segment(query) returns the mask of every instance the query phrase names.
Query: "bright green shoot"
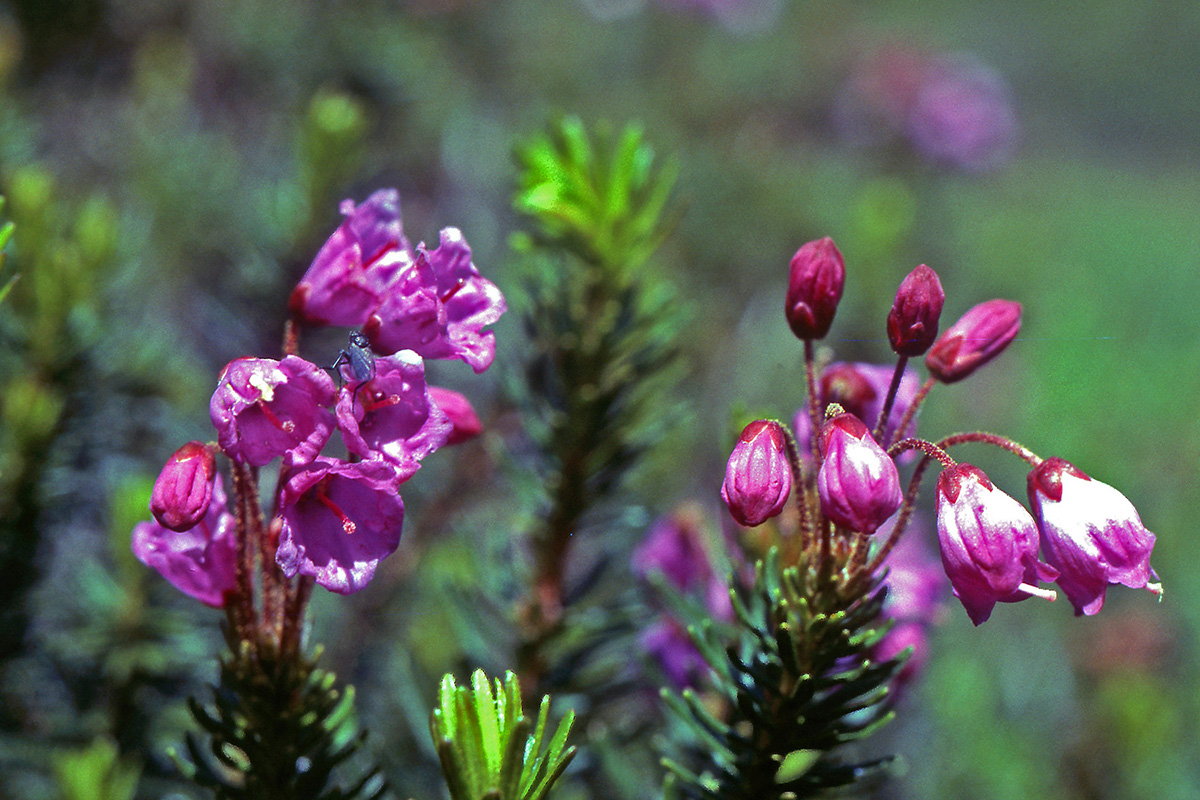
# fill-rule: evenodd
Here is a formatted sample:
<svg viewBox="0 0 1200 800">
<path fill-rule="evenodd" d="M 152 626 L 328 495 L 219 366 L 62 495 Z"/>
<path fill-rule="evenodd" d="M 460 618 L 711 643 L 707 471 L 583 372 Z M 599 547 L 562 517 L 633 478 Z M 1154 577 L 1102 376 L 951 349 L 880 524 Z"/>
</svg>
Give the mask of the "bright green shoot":
<svg viewBox="0 0 1200 800">
<path fill-rule="evenodd" d="M 523 714 L 518 680 L 512 672 L 506 673 L 503 683 L 497 678 L 492 686 L 481 669 L 473 674 L 470 686 L 457 686 L 452 675 L 444 675 L 439 692 L 439 701 L 431 716 L 431 731 L 452 800 L 542 800 L 575 754 L 577 748 L 564 746 L 575 715 L 571 711 L 564 717 L 543 751 L 549 713 L 550 697 L 544 697 L 535 724 Z"/>
</svg>

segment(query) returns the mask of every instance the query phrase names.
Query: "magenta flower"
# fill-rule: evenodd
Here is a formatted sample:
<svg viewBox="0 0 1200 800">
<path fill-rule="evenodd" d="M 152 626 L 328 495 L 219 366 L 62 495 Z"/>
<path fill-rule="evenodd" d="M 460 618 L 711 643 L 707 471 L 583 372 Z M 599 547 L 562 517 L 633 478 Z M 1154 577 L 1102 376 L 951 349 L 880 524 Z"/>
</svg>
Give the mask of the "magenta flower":
<svg viewBox="0 0 1200 800">
<path fill-rule="evenodd" d="M 1046 559 L 1060 573 L 1057 581 L 1074 607 L 1076 615 L 1095 615 L 1104 604 L 1107 585 L 1117 583 L 1133 588 L 1144 588 L 1160 596 L 1163 589 L 1149 563 L 1156 537 L 1144 527 L 1134 505 L 1113 487 L 1089 477 L 1075 466 L 1060 458 L 1049 458 L 1040 463 L 1028 476 L 1028 491 Z"/>
<path fill-rule="evenodd" d="M 756 526 L 781 513 L 790 493 L 792 482 L 792 472 L 787 453 L 786 434 L 776 421 L 756 420 L 745 427 L 729 458 L 721 495 L 735 520 L 746 527 Z"/>
<path fill-rule="evenodd" d="M 794 334 L 802 340 L 821 339 L 828 333 L 843 292 L 845 277 L 844 259 L 831 238 L 826 237 L 804 244 L 791 259 L 789 270 L 789 282 L 785 300 L 785 316 Z"/>
<path fill-rule="evenodd" d="M 834 362 L 822 371 L 818 384 L 821 401 L 821 416 L 830 403 L 837 403 L 864 422 L 870 429 L 874 427 L 881 412 L 894 371 L 894 366 L 870 364 L 863 362 Z M 901 438 L 896 429 L 916 397 L 920 384 L 916 371 L 910 368 L 904 371 L 884 434 L 884 441 L 892 441 Z M 795 415 L 794 429 L 800 457 L 807 460 L 810 453 L 811 422 L 806 409 L 801 407 Z M 915 427 L 913 423 L 903 435 L 911 435 Z M 901 455 L 902 462 L 910 454 Z"/>
<path fill-rule="evenodd" d="M 997 356 L 1010 344 L 1019 332 L 1021 320 L 1021 304 L 1001 299 L 994 299 L 974 306 L 936 341 L 925 357 L 925 365 L 935 379 L 948 384 L 965 378 Z"/>
<path fill-rule="evenodd" d="M 289 308 L 297 318 L 308 324 L 361 327 L 382 301 L 396 275 L 412 263 L 412 250 L 402 231 L 398 193 L 394 188 L 375 191 L 363 204 L 356 207 L 351 199 L 344 200 L 339 210 L 346 218 L 325 243 L 289 298 Z"/>
<path fill-rule="evenodd" d="M 327 407 L 333 404 L 335 390 L 332 378 L 321 368 L 296 356 L 287 356 L 281 361 L 258 358 L 239 358 L 229 363 L 222 371 L 210 404 L 210 413 L 222 450 L 236 461 L 261 466 L 282 455 L 287 466 L 303 465 L 316 457 L 332 432 L 334 419 Z"/>
<path fill-rule="evenodd" d="M 1035 587 L 1038 580 L 1054 580 L 1058 572 L 1037 561 L 1038 545 L 1037 527 L 1029 512 L 1014 499 L 997 489 L 980 469 L 968 464 L 958 464 L 944 470 L 937 479 L 937 528 L 943 566 L 955 592 L 975 626 L 987 620 L 996 602 L 1016 602 L 1031 596 L 1053 598 L 1053 594 Z"/>
<path fill-rule="evenodd" d="M 450 434 L 446 441 L 447 445 L 459 444 L 481 434 L 483 427 L 473 407 L 467 398 L 460 393 L 443 387 L 428 386 L 430 400 L 447 415 L 452 427 Z"/>
<path fill-rule="evenodd" d="M 347 383 L 339 393 L 337 404 L 337 424 L 349 452 L 365 459 L 381 458 L 393 465 L 398 481 L 407 480 L 418 469 L 420 460 L 447 442 L 453 427 L 446 414 L 432 401 L 424 379 L 423 360 L 410 351 L 403 351 L 395 355 L 376 358 L 374 377 L 360 385 L 354 382 Z"/>
<path fill-rule="evenodd" d="M 310 575 L 323 587 L 340 594 L 349 594 L 364 588 L 374 575 L 378 562 L 395 551 L 399 543 L 403 518 L 403 504 L 398 492 L 399 480 L 394 467 L 379 459 L 347 464 L 324 456 L 291 472 L 281 492 L 282 527 L 276 561 L 286 576 Z"/>
<path fill-rule="evenodd" d="M 928 626 L 920 623 L 900 621 L 895 624 L 873 650 L 872 654 L 875 661 L 886 661 L 899 655 L 911 646 L 912 652 L 891 681 L 890 687 L 891 691 L 898 694 L 906 690 L 922 673 L 929 657 Z"/>
<path fill-rule="evenodd" d="M 706 585 L 715 576 L 704 547 L 700 515 L 684 510 L 679 510 L 661 519 L 653 525 L 645 539 L 634 551 L 632 561 L 634 573 L 641 577 L 653 572 L 661 572 L 673 586 L 682 591 L 688 591 L 696 587 Z"/>
<path fill-rule="evenodd" d="M 944 293 L 937 273 L 926 265 L 920 264 L 902 281 L 897 291 L 893 306 L 887 317 L 887 332 L 892 349 L 899 355 L 914 357 L 924 354 L 937 338 L 939 320 L 944 301 Z"/>
<path fill-rule="evenodd" d="M 165 528 L 175 531 L 184 531 L 193 527 L 206 515 L 213 493 L 214 478 L 216 474 L 215 459 L 212 451 L 207 445 L 193 440 L 181 447 L 168 459 L 154 485 L 151 497 L 150 508 L 155 519 Z"/>
<path fill-rule="evenodd" d="M 482 329 L 496 322 L 506 309 L 505 299 L 497 287 L 481 275 L 471 261 L 471 250 L 456 227 L 441 231 L 439 247 L 431 252 L 419 245 L 413 264 L 401 273 L 377 309 L 370 315 L 362 330 L 378 353 L 392 353 L 409 348 L 425 358 L 459 358 L 479 373 L 487 369 L 495 356 L 495 336 Z"/>
<path fill-rule="evenodd" d="M 896 464 L 875 441 L 864 423 L 848 411 L 827 422 L 821 433 L 823 460 L 817 476 L 817 486 L 823 513 L 836 524 L 864 534 L 872 533 L 897 511 L 902 499 Z"/>
<path fill-rule="evenodd" d="M 226 509 L 226 497 L 218 474 L 206 512 L 196 524 L 183 531 L 170 530 L 154 522 L 140 522 L 133 528 L 131 548 L 138 560 L 157 571 L 180 591 L 209 606 L 219 608 L 224 606 L 226 596 L 236 590 L 236 520 Z"/>
</svg>

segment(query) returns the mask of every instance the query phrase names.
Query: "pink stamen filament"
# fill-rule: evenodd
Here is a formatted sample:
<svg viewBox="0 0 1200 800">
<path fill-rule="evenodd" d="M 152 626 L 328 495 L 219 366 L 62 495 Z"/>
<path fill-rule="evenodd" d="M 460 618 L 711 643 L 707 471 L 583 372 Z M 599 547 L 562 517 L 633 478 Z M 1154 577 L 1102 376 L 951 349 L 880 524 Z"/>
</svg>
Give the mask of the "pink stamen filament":
<svg viewBox="0 0 1200 800">
<path fill-rule="evenodd" d="M 319 483 L 316 488 L 316 499 L 332 512 L 341 521 L 343 529 L 348 535 L 356 533 L 356 525 L 345 513 L 326 493 L 328 478 Z"/>
<path fill-rule="evenodd" d="M 283 432 L 290 434 L 294 433 L 295 427 L 294 421 L 288 420 L 282 420 L 276 415 L 271 410 L 261 399 L 257 404 L 262 413 L 271 424 Z"/>
</svg>

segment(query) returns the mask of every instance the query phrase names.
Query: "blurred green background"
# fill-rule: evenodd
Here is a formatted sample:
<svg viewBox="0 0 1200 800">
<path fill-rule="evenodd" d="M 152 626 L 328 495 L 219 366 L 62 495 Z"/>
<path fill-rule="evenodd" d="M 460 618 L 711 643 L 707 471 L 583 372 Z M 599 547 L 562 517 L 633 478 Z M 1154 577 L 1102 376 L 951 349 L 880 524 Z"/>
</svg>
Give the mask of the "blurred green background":
<svg viewBox="0 0 1200 800">
<path fill-rule="evenodd" d="M 977 302 L 999 295 L 1025 304 L 1023 333 L 1002 359 L 965 383 L 936 389 L 921 415 L 922 432 L 934 437 L 969 428 L 1001 432 L 1123 489 L 1159 538 L 1153 562 L 1167 590 L 1160 606 L 1146 593 L 1114 589 L 1100 616 L 1074 620 L 1067 603 L 1004 606 L 979 630 L 954 606 L 936 635 L 928 673 L 884 737 L 906 765 L 885 798 L 1192 798 L 1200 796 L 1197 520 L 1200 515 L 1200 325 L 1194 307 L 1200 294 L 1200 4 L 1114 0 L 1091 8 L 1041 2 L 858 2 L 587 0 L 21 0 L 0 3 L 0 189 L 15 230 L 0 284 L 21 277 L 0 307 L 1 485 L 4 495 L 1 797 L 80 796 L 52 777 L 83 762 L 110 775 L 115 796 L 133 796 L 125 770 L 145 771 L 138 796 L 160 797 L 168 768 L 160 754 L 186 724 L 181 698 L 213 676 L 217 615 L 194 608 L 128 555 L 128 536 L 161 461 L 185 438 L 211 438 L 206 409 L 216 371 L 234 356 L 277 353 L 287 294 L 337 220 L 337 202 L 391 184 L 400 188 L 407 236 L 429 241 L 447 224 L 463 229 L 482 271 L 508 293 L 518 288 L 507 239 L 518 223 L 510 207 L 513 144 L 564 112 L 591 124 L 639 122 L 662 153 L 679 158 L 682 219 L 655 261 L 690 310 L 685 395 L 692 412 L 664 443 L 637 488 L 648 519 L 691 497 L 715 506 L 734 406 L 788 418 L 802 399 L 801 351 L 781 315 L 788 259 L 803 241 L 831 234 L 847 258 L 847 293 L 827 344 L 843 359 L 888 360 L 883 320 L 899 280 L 920 261 L 938 270 L 947 294 L 945 324 Z M 876 117 L 855 76 L 904 82 L 891 52 L 923 60 L 969 58 L 1005 86 L 1017 129 L 1004 158 L 982 171 L 933 160 Z M 413 661 L 436 662 L 438 620 L 402 548 L 377 585 L 351 600 L 317 595 L 317 629 L 339 674 L 359 684 L 363 715 L 386 747 L 399 712 L 433 698 L 384 696 Z M 486 416 L 502 410 L 505 369 L 520 360 L 521 332 L 513 314 L 498 325 L 499 363 L 481 382 L 452 364 L 433 365 L 434 381 L 465 390 Z M 425 469 L 405 498 L 414 532 L 455 465 Z M 973 457 L 1009 494 L 1024 497 L 1022 464 L 983 450 Z M 310 359 L 329 362 L 344 332 L 306 342 Z M 400 628 L 425 646 L 401 653 Z"/>
</svg>

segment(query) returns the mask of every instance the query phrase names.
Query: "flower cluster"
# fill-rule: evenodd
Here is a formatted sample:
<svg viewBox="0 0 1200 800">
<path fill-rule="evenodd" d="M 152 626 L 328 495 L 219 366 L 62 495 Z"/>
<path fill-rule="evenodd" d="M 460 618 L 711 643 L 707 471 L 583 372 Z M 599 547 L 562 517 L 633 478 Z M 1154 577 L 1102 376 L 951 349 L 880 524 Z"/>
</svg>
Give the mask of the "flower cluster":
<svg viewBox="0 0 1200 800">
<path fill-rule="evenodd" d="M 345 219 L 327 241 L 289 298 L 291 314 L 283 359 L 243 357 L 223 368 L 209 407 L 217 443 L 188 443 L 167 462 L 155 486 L 151 507 L 156 522 L 141 523 L 134 532 L 133 552 L 183 591 L 212 606 L 226 606 L 231 596 L 249 604 L 255 563 L 274 564 L 287 580 L 303 577 L 343 595 L 360 590 L 371 580 L 379 562 L 398 547 L 405 510 L 398 490 L 432 451 L 480 433 L 480 423 L 469 402 L 460 393 L 426 384 L 424 358 L 460 359 L 481 373 L 495 356 L 495 336 L 486 329 L 506 310 L 502 293 L 473 266 L 470 249 L 456 228 L 442 230 L 438 248 L 412 247 L 403 235 L 397 191 L 376 191 L 360 206 L 347 199 L 340 208 Z M 337 381 L 322 367 L 297 355 L 300 326 L 333 325 L 361 328 L 336 363 Z M 258 468 L 278 462 L 279 475 L 270 516 L 264 521 L 257 490 Z M 228 503 L 214 462 L 216 452 L 228 458 L 234 479 L 236 502 Z M 338 431 L 345 453 L 329 448 L 334 431 Z M 268 595 L 273 572 L 267 568 L 260 587 Z"/>
<path fill-rule="evenodd" d="M 886 47 L 872 53 L 858 63 L 835 105 L 835 122 L 848 140 L 875 145 L 902 143 L 928 162 L 970 172 L 980 172 L 996 168 L 1007 160 L 1016 141 L 1017 125 L 1007 87 L 996 72 L 971 57 L 960 55 L 932 55 L 901 47 Z"/>
<path fill-rule="evenodd" d="M 1116 583 L 1162 593 L 1149 561 L 1154 539 L 1127 498 L 1060 458 L 1042 458 L 1005 437 L 983 432 L 959 434 L 934 442 L 915 437 L 917 411 L 934 385 L 963 380 L 998 356 L 1015 340 L 1020 328 L 1021 306 L 999 298 L 976 305 L 938 336 L 944 293 L 936 272 L 922 264 L 902 281 L 887 321 L 888 339 L 898 358 L 895 367 L 839 362 L 817 369 L 813 343 L 827 334 L 842 291 L 845 272 L 841 254 L 828 238 L 804 245 L 792 260 L 785 309 L 786 320 L 805 347 L 809 402 L 797 414 L 792 431 L 769 419 L 749 423 L 732 452 L 721 494 L 736 522 L 755 526 L 781 514 L 791 496 L 796 507 L 793 551 L 849 581 L 880 569 L 909 526 L 922 476 L 931 462 L 943 466 L 936 482 L 937 535 L 943 569 L 955 593 L 975 625 L 987 620 L 996 603 L 1057 596 L 1041 582 L 1055 581 L 1079 614 L 1096 614 L 1102 607 L 1108 585 Z M 1032 469 L 1027 483 L 1031 511 L 996 487 L 978 466 L 953 461 L 946 450 L 967 441 L 991 444 L 1025 459 Z M 929 378 L 922 384 L 908 365 L 909 358 L 923 355 Z M 906 491 L 901 490 L 900 468 L 920 455 Z"/>
</svg>

